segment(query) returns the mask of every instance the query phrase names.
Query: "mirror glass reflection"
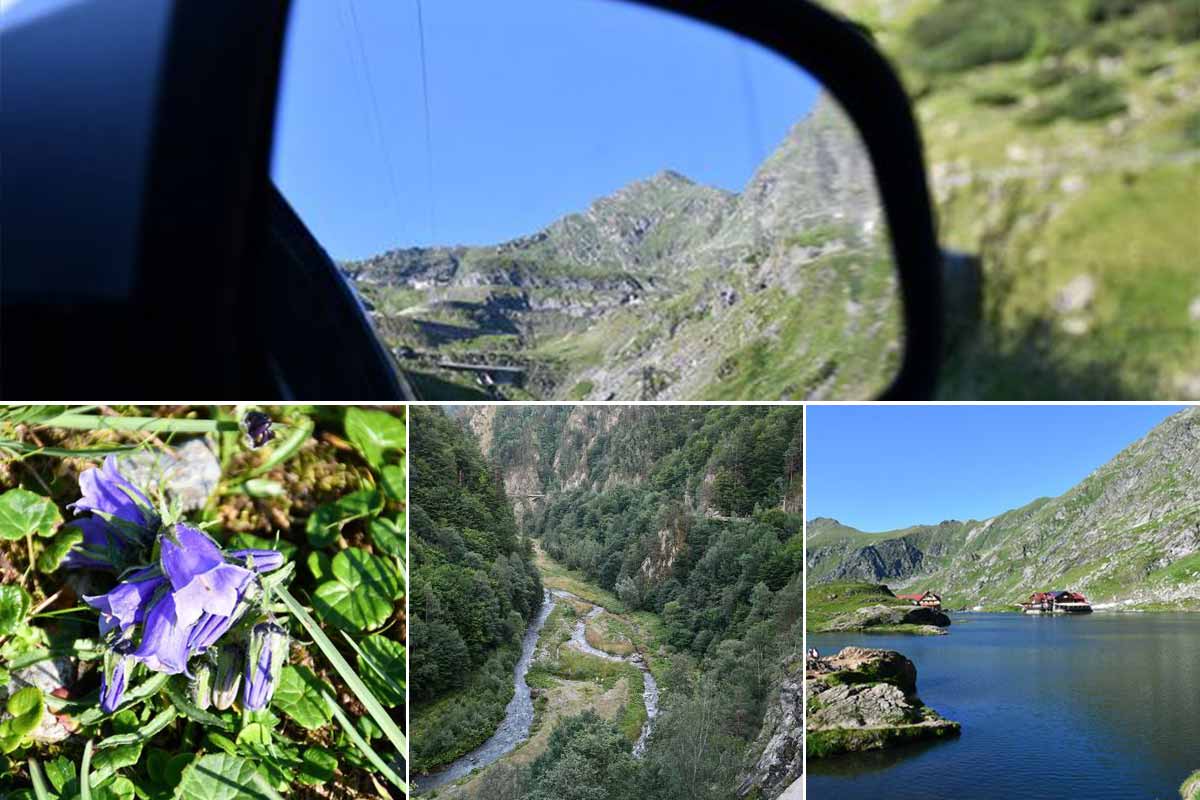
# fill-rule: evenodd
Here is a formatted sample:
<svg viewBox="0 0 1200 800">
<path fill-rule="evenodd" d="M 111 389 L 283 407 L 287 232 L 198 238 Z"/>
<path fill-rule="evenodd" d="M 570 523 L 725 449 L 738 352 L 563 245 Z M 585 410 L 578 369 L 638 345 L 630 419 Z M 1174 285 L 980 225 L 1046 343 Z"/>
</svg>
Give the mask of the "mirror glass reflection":
<svg viewBox="0 0 1200 800">
<path fill-rule="evenodd" d="M 522 0 L 518 2 L 297 0 L 290 20 L 273 163 L 273 180 L 362 296 L 378 332 L 423 399 L 756 400 L 872 397 L 885 390 L 899 368 L 903 335 L 898 284 L 869 158 L 855 130 L 833 99 L 807 73 L 771 51 L 718 29 L 638 4 L 611 0 Z"/>
</svg>

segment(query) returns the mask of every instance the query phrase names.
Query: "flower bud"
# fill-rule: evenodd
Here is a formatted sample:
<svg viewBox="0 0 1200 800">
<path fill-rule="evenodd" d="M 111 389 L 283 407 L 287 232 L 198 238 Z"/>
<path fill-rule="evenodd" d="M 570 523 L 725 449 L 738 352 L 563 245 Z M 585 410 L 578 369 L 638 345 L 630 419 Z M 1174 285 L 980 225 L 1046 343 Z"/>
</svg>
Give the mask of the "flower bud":
<svg viewBox="0 0 1200 800">
<path fill-rule="evenodd" d="M 246 671 L 243 704 L 247 710 L 260 710 L 266 708 L 270 701 L 288 656 L 289 640 L 287 632 L 281 627 L 273 623 L 266 622 L 255 625 L 252 630 L 246 654 Z"/>
<path fill-rule="evenodd" d="M 118 707 L 122 699 L 127 686 L 128 672 L 134 665 L 133 659 L 125 654 L 111 649 L 104 652 L 100 699 L 101 708 L 105 713 L 112 714 Z"/>
<path fill-rule="evenodd" d="M 243 418 L 241 425 L 248 439 L 252 449 L 257 449 L 263 446 L 273 438 L 272 422 L 269 416 L 261 412 L 247 412 Z"/>
<path fill-rule="evenodd" d="M 230 551 L 229 555 L 245 562 L 246 567 L 258 573 L 264 573 L 273 571 L 283 565 L 285 560 L 284 555 L 279 551 L 268 549 L 245 549 Z"/>
<path fill-rule="evenodd" d="M 209 658 L 200 658 L 193 667 L 193 676 L 189 684 L 191 702 L 201 710 L 207 709 L 212 702 L 213 668 Z"/>
<path fill-rule="evenodd" d="M 219 710 L 225 710 L 231 707 L 237 697 L 241 682 L 244 656 L 241 645 L 228 643 L 221 646 L 217 652 L 215 668 L 212 679 L 212 703 Z"/>
</svg>

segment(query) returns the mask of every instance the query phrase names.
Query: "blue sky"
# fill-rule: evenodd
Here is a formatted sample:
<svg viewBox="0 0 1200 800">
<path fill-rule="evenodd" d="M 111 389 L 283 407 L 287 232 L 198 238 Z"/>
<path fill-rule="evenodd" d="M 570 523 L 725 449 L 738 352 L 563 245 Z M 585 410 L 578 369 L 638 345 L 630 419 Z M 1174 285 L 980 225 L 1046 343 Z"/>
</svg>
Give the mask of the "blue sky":
<svg viewBox="0 0 1200 800">
<path fill-rule="evenodd" d="M 432 148 L 426 149 L 416 0 L 295 0 L 287 47 L 273 161 L 273 178 L 335 259 L 365 257 L 393 247 L 432 244 L 489 244 L 530 233 L 637 179 L 669 167 L 697 180 L 737 191 L 797 120 L 808 112 L 818 87 L 806 74 L 774 54 L 705 26 L 630 4 L 603 0 L 425 0 L 423 7 Z"/>
<path fill-rule="evenodd" d="M 861 530 L 877 532 L 952 519 L 984 519 L 1044 496 L 1058 496 L 1181 407 L 1171 406 L 810 406 L 807 411 L 807 517 L 831 517 Z"/>
</svg>

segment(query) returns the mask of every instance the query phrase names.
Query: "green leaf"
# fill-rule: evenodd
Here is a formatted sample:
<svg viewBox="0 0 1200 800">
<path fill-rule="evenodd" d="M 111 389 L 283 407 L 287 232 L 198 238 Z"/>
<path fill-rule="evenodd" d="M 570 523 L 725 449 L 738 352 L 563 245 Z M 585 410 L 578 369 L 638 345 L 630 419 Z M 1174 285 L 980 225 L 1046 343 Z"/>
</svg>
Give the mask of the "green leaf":
<svg viewBox="0 0 1200 800">
<path fill-rule="evenodd" d="M 368 526 L 368 531 L 372 542 L 379 551 L 387 555 L 401 558 L 405 557 L 405 530 L 395 521 L 381 517 L 371 521 Z"/>
<path fill-rule="evenodd" d="M 343 629 L 357 631 L 379 627 L 393 614 L 394 600 L 402 595 L 403 590 L 395 569 L 386 561 L 358 549 L 350 549 L 337 553 L 330 568 L 335 579 L 319 585 L 313 597 L 313 607 L 322 620 Z"/>
<path fill-rule="evenodd" d="M 265 746 L 270 744 L 272 740 L 271 732 L 266 726 L 258 722 L 254 722 L 243 727 L 238 733 L 236 739 L 236 743 L 240 745 L 246 744 L 251 745 L 261 745 Z"/>
<path fill-rule="evenodd" d="M 303 762 L 299 771 L 298 778 L 301 783 L 312 785 L 318 785 L 332 781 L 338 764 L 336 757 L 326 751 L 315 748 L 308 748 L 303 755 Z"/>
<path fill-rule="evenodd" d="M 206 742 L 212 747 L 223 751 L 231 755 L 237 753 L 237 746 L 232 740 L 225 736 L 216 732 L 208 731 L 205 736 Z"/>
<path fill-rule="evenodd" d="M 31 599 L 27 592 L 20 586 L 15 584 L 2 584 L 0 588 L 0 636 L 6 636 L 15 632 L 24 622 L 31 606 Z"/>
<path fill-rule="evenodd" d="M 62 528 L 38 558 L 37 565 L 38 570 L 45 574 L 50 574 L 57 570 L 63 559 L 74 545 L 82 541 L 83 537 L 82 531 L 75 527 Z"/>
<path fill-rule="evenodd" d="M 330 577 L 332 560 L 327 554 L 321 551 L 311 551 L 306 560 L 307 565 L 314 578 L 319 581 L 324 579 Z"/>
<path fill-rule="evenodd" d="M 60 756 L 44 764 L 44 769 L 47 779 L 57 794 L 63 794 L 65 786 L 76 778 L 75 765 L 64 756 Z M 85 765 L 89 751 L 85 750 Z"/>
<path fill-rule="evenodd" d="M 252 549 L 273 549 L 283 554 L 286 560 L 294 560 L 298 549 L 296 545 L 283 539 L 277 541 L 248 533 L 236 533 L 229 537 L 225 546 L 225 550 Z"/>
<path fill-rule="evenodd" d="M 175 794 L 176 800 L 278 800 L 279 796 L 261 775 L 253 764 L 239 757 L 223 753 L 205 755 L 185 768 Z"/>
<path fill-rule="evenodd" d="M 343 526 L 353 520 L 377 514 L 383 508 L 383 497 L 373 489 L 363 489 L 344 496 L 333 503 L 320 506 L 311 514 L 306 524 L 306 532 L 311 545 L 318 548 L 327 546 L 334 541 Z"/>
<path fill-rule="evenodd" d="M 388 412 L 355 408 L 349 408 L 345 418 L 345 429 L 348 437 L 370 465 L 378 469 L 384 466 L 386 454 L 390 451 L 404 452 L 406 445 L 406 427 L 402 419 Z"/>
<path fill-rule="evenodd" d="M 6 712 L 12 716 L 0 723 L 0 752 L 10 753 L 22 745 L 27 734 L 36 728 L 43 716 L 45 705 L 41 690 L 31 686 L 18 690 L 9 697 L 6 704 Z"/>
<path fill-rule="evenodd" d="M 320 728 L 329 722 L 331 715 L 323 698 L 322 689 L 324 682 L 306 667 L 289 665 L 284 667 L 272 702 L 274 706 L 303 727 L 310 730 Z"/>
<path fill-rule="evenodd" d="M 406 673 L 405 647 L 401 643 L 381 635 L 371 635 L 362 640 L 357 647 L 359 672 L 365 684 L 379 699 L 385 706 L 401 706 L 405 701 L 405 689 L 403 684 Z"/>
<path fill-rule="evenodd" d="M 93 778 L 93 785 L 102 781 L 113 774 L 116 770 L 131 766 L 137 763 L 141 755 L 143 745 L 139 742 L 107 747 L 109 748 L 102 750 L 97 750 L 92 761 L 93 767 L 96 777 Z"/>
<path fill-rule="evenodd" d="M 403 464 L 397 465 L 386 465 L 380 471 L 381 484 L 389 498 L 398 502 L 405 502 L 407 485 L 405 468 Z"/>
<path fill-rule="evenodd" d="M 0 539 L 17 540 L 35 532 L 44 537 L 52 536 L 62 522 L 62 517 L 57 507 L 47 498 L 24 489 L 15 488 L 0 495 Z"/>
<path fill-rule="evenodd" d="M 93 800 L 133 800 L 136 790 L 134 783 L 124 776 L 118 776 L 96 790 Z"/>
</svg>

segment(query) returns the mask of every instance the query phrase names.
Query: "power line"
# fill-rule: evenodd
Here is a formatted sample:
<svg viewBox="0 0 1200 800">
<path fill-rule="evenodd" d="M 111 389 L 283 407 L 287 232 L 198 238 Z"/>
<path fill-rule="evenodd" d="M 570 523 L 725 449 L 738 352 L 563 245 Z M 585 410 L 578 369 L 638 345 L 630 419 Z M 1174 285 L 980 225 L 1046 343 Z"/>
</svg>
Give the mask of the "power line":
<svg viewBox="0 0 1200 800">
<path fill-rule="evenodd" d="M 383 132 L 377 97 L 371 77 L 369 63 L 367 59 L 353 0 L 345 0 L 348 7 L 355 39 L 358 49 L 363 73 L 368 91 L 370 103 L 371 117 L 383 158 L 398 219 L 403 220 L 403 215 L 399 190 L 388 147 Z"/>
<path fill-rule="evenodd" d="M 424 123 L 429 213 L 431 243 L 437 243 L 437 232 L 434 195 L 434 181 L 432 147 L 430 103 L 429 98 L 427 65 L 422 6 L 421 0 L 415 0 L 418 30 L 422 89 L 424 112 Z"/>
</svg>

